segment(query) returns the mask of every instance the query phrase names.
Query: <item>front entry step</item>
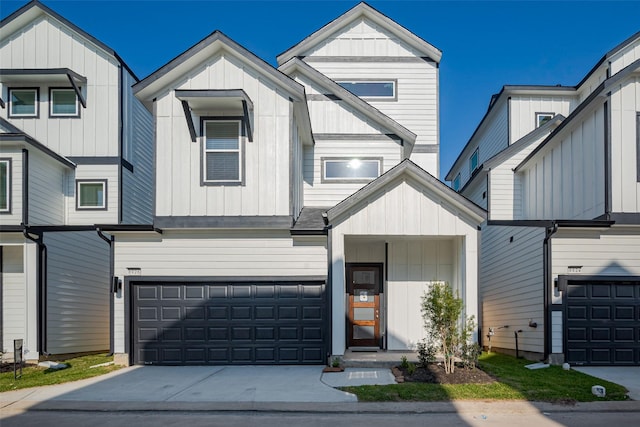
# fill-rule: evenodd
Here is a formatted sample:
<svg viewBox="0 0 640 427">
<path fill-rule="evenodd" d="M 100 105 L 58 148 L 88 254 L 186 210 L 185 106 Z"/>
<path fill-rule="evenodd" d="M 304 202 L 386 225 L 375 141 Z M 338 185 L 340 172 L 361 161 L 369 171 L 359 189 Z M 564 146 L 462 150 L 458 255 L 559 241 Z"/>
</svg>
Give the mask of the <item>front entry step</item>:
<svg viewBox="0 0 640 427">
<path fill-rule="evenodd" d="M 418 363 L 417 352 L 405 351 L 386 351 L 378 349 L 375 351 L 363 351 L 360 347 L 354 349 L 350 348 L 345 351 L 345 354 L 342 358 L 342 366 L 346 368 L 350 367 L 357 368 L 390 368 L 400 364 L 404 355 L 409 362 Z"/>
</svg>

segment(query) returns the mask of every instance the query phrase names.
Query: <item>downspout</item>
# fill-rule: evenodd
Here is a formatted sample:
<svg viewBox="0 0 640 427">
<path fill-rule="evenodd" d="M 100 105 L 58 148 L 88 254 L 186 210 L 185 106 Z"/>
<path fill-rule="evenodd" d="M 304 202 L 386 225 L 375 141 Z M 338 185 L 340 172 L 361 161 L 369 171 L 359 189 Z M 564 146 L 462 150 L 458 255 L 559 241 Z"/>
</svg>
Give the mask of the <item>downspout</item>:
<svg viewBox="0 0 640 427">
<path fill-rule="evenodd" d="M 109 283 L 109 290 L 110 288 L 109 297 L 110 319 L 109 326 L 110 330 L 109 351 L 109 355 L 112 355 L 114 351 L 114 299 L 113 293 L 117 291 L 113 288 L 114 274 L 114 255 L 115 249 L 113 244 L 115 240 L 114 236 L 107 237 L 100 228 L 96 228 L 98 236 L 108 244 L 110 249 Z"/>
<path fill-rule="evenodd" d="M 29 169 L 29 154 L 28 150 L 23 148 L 22 151 L 22 179 L 23 183 L 22 204 L 22 222 L 25 227 L 29 222 Z"/>
<path fill-rule="evenodd" d="M 327 234 L 327 283 L 325 288 L 325 292 L 327 296 L 327 308 L 328 326 L 327 335 L 329 344 L 329 348 L 327 350 L 327 364 L 330 364 L 330 359 L 333 354 L 333 342 L 332 338 L 333 334 L 333 300 L 332 295 L 333 285 L 332 281 L 333 275 L 333 271 L 332 258 L 333 254 L 332 249 L 333 240 L 332 233 L 332 226 L 329 222 L 327 213 L 323 211 L 322 216 Z"/>
<path fill-rule="evenodd" d="M 558 225 L 554 220 L 551 225 L 545 228 L 545 237 L 543 241 L 543 289 L 544 311 L 544 322 L 545 326 L 544 331 L 544 355 L 543 360 L 547 361 L 549 357 L 551 345 L 551 331 L 552 327 L 551 320 L 551 312 L 550 307 L 552 302 L 551 299 L 551 273 L 552 253 L 550 245 L 550 241 L 553 235 L 558 231 Z"/>
<path fill-rule="evenodd" d="M 123 223 L 123 196 L 122 192 L 124 187 L 123 184 L 123 171 L 124 149 L 124 110 L 122 105 L 124 100 L 123 91 L 124 84 L 123 83 L 123 69 L 122 64 L 119 64 L 118 85 L 118 155 L 119 159 L 118 166 L 118 196 L 117 200 L 118 206 L 118 224 Z"/>
</svg>

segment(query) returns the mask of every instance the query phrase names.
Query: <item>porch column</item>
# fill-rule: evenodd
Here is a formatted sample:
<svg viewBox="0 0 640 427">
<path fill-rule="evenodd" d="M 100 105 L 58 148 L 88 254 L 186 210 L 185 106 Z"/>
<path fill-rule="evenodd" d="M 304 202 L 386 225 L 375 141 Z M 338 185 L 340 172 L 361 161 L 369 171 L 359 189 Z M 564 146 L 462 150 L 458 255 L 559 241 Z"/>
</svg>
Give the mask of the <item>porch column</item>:
<svg viewBox="0 0 640 427">
<path fill-rule="evenodd" d="M 332 293 L 332 351 L 333 355 L 344 355 L 346 339 L 345 334 L 346 324 L 345 317 L 346 313 L 345 304 L 345 296 L 346 290 L 344 282 L 345 274 L 345 256 L 344 235 L 333 229 L 332 250 L 332 281 L 331 285 Z"/>
</svg>

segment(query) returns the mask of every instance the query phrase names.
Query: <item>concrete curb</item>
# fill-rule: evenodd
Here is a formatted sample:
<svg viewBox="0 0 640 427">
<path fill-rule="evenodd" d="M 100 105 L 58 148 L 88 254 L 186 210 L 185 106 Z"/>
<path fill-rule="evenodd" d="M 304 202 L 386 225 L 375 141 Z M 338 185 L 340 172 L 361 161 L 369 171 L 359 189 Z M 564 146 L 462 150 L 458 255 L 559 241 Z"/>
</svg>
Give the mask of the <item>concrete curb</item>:
<svg viewBox="0 0 640 427">
<path fill-rule="evenodd" d="M 574 405 L 565 405 L 542 402 L 514 401 L 464 401 L 442 402 L 365 402 L 343 403 L 311 403 L 255 402 L 141 402 L 88 401 L 27 401 L 3 402 L 2 411 L 90 411 L 111 412 L 156 411 L 179 412 L 243 412 L 320 413 L 373 413 L 380 414 L 411 413 L 417 414 L 428 413 L 460 413 L 507 414 L 589 412 L 640 412 L 640 401 L 612 402 L 598 402 L 578 403 Z"/>
</svg>

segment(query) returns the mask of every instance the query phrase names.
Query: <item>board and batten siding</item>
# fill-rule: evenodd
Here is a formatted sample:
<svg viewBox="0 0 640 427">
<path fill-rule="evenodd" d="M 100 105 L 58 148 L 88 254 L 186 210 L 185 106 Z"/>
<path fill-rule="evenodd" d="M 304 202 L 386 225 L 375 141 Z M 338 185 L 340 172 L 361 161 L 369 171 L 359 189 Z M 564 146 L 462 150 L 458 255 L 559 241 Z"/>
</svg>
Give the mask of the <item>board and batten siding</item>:
<svg viewBox="0 0 640 427">
<path fill-rule="evenodd" d="M 24 265 L 24 247 L 21 245 L 1 245 L 2 255 L 2 319 L 0 319 L 0 323 L 2 327 L 2 353 L 9 353 L 7 357 L 13 357 L 13 340 L 18 339 L 24 339 L 26 331 L 25 325 L 26 293 Z"/>
<path fill-rule="evenodd" d="M 612 87 L 610 99 L 611 172 L 611 191 L 612 211 L 629 213 L 640 212 L 640 185 L 638 178 L 640 155 L 637 151 L 639 138 L 638 133 L 638 114 L 640 110 L 640 78 L 636 76 L 632 77 Z"/>
<path fill-rule="evenodd" d="M 574 230 L 560 229 L 551 240 L 553 258 L 552 263 L 552 273 L 554 279 L 559 275 L 578 274 L 590 276 L 598 275 L 609 276 L 640 276 L 640 227 L 614 227 L 605 231 Z M 580 267 L 580 273 L 569 272 L 569 266 Z M 562 300 L 556 300 L 559 304 Z"/>
<path fill-rule="evenodd" d="M 390 240 L 388 250 L 389 254 L 388 275 L 388 280 L 386 284 L 387 302 L 387 328 L 386 333 L 388 350 L 415 350 L 418 343 L 426 337 L 421 310 L 423 296 L 433 282 L 446 282 L 463 294 L 455 267 L 458 263 L 457 250 L 460 244 L 458 239 L 426 240 Z M 470 310 L 475 314 L 476 310 Z"/>
<path fill-rule="evenodd" d="M 373 135 L 371 140 L 362 139 L 352 140 L 347 136 L 342 139 L 322 139 L 316 138 L 316 144 L 312 147 L 305 147 L 303 168 L 304 180 L 304 206 L 313 206 L 324 207 L 333 206 L 365 186 L 369 182 L 323 182 L 322 178 L 323 172 L 323 158 L 329 158 L 333 159 L 342 158 L 349 159 L 354 158 L 375 158 L 381 160 L 381 173 L 384 173 L 398 164 L 402 159 L 402 148 L 397 141 L 390 138 L 382 140 Z"/>
<path fill-rule="evenodd" d="M 31 85 L 26 83 L 3 85 L 2 92 L 2 99 L 8 99 L 8 87 L 39 87 L 39 118 L 9 119 L 14 125 L 61 155 L 70 156 L 117 156 L 119 148 L 118 105 L 118 60 L 55 19 L 46 15 L 42 15 L 13 34 L 3 35 L 0 41 L 0 62 L 2 68 L 15 69 L 46 69 L 67 68 L 87 78 L 87 85 L 81 85 L 81 89 L 86 99 L 87 108 L 80 107 L 80 118 L 49 118 L 49 87 L 70 86 L 59 82 L 45 83 L 34 81 Z M 0 109 L 0 115 L 7 119 L 8 109 Z"/>
<path fill-rule="evenodd" d="M 592 219 L 604 213 L 605 186 L 604 167 L 604 107 L 600 104 L 595 110 L 589 112 L 580 120 L 575 121 L 555 137 L 561 140 L 535 159 L 531 161 L 519 172 L 522 176 L 523 204 L 523 219 Z"/>
<path fill-rule="evenodd" d="M 67 223 L 74 225 L 113 224 L 118 223 L 118 205 L 119 201 L 118 170 L 119 166 L 115 164 L 99 165 L 82 164 L 77 166 L 75 177 L 67 180 L 66 202 L 67 210 Z M 76 209 L 77 200 L 76 187 L 76 180 L 107 180 L 107 210 Z"/>
<path fill-rule="evenodd" d="M 625 46 L 609 58 L 609 60 L 611 71 L 611 75 L 614 75 L 624 68 L 640 58 L 640 37 L 635 37 L 637 38 Z"/>
<path fill-rule="evenodd" d="M 480 295 L 482 336 L 486 337 L 490 327 L 497 328 L 508 326 L 508 328 L 496 329 L 491 339 L 491 346 L 508 349 L 515 349 L 515 345 L 513 332 L 522 329 L 523 333 L 519 334 L 519 350 L 544 353 L 544 340 L 543 257 L 543 242 L 546 230 L 542 227 L 484 226 L 482 231 L 480 261 Z M 533 329 L 528 326 L 530 320 L 537 323 L 539 328 Z M 488 344 L 483 337 L 483 344 Z"/>
<path fill-rule="evenodd" d="M 28 211 L 29 217 L 27 222 L 31 225 L 61 225 L 65 223 L 65 196 L 64 192 L 67 181 L 72 174 L 72 171 L 64 166 L 56 160 L 35 150 L 29 150 L 29 188 L 28 192 L 29 204 Z"/>
<path fill-rule="evenodd" d="M 561 114 L 567 118 L 570 113 L 577 105 L 577 99 L 575 96 L 527 95 L 512 95 L 510 103 L 510 124 L 509 129 L 510 135 L 509 140 L 511 144 L 517 141 L 532 131 L 537 128 L 536 113 L 553 113 L 554 115 Z"/>
<path fill-rule="evenodd" d="M 44 242 L 47 248 L 47 351 L 52 354 L 60 354 L 108 350 L 110 339 L 110 249 L 108 244 L 100 238 L 94 230 L 84 232 L 53 232 L 44 234 Z"/>
<path fill-rule="evenodd" d="M 195 143 L 191 141 L 182 105 L 170 88 L 155 101 L 157 153 L 156 176 L 156 215 L 161 216 L 229 216 L 244 215 L 255 216 L 290 215 L 290 111 L 292 107 L 287 94 L 230 53 L 226 52 L 213 57 L 174 85 L 174 89 L 243 89 L 255 105 L 252 113 L 253 143 L 243 136 L 245 180 L 244 185 L 201 185 L 202 137 L 198 137 Z M 241 113 L 236 110 L 213 110 L 192 112 L 197 133 L 200 134 L 200 116 L 237 116 Z"/>
<path fill-rule="evenodd" d="M 22 165 L 23 165 L 21 148 L 17 147 L 7 147 L 3 146 L 0 154 L 0 158 L 10 160 L 10 193 L 9 197 L 10 203 L 10 212 L 0 213 L 0 222 L 4 225 L 20 225 L 22 221 L 23 209 L 22 205 L 23 191 L 23 172 Z"/>
<path fill-rule="evenodd" d="M 133 165 L 133 173 L 126 168 L 122 168 L 122 178 L 123 182 L 122 189 L 122 222 L 128 224 L 148 224 L 152 222 L 153 214 L 154 180 L 154 139 L 153 117 L 140 101 L 132 95 L 131 87 L 136 81 L 127 71 L 123 69 L 123 89 L 125 93 L 122 106 L 124 119 L 123 124 L 123 158 Z"/>
<path fill-rule="evenodd" d="M 115 276 L 134 278 L 130 269 L 139 269 L 141 276 L 186 277 L 200 278 L 237 277 L 240 281 L 244 277 L 264 277 L 266 281 L 271 277 L 327 276 L 327 261 L 326 236 L 291 237 L 288 230 L 221 230 L 217 231 L 193 230 L 180 232 L 166 231 L 161 235 L 133 234 L 125 234 L 116 236 L 115 262 Z M 127 288 L 115 295 L 115 353 L 124 353 L 124 333 L 125 329 L 123 292 L 128 292 Z"/>
</svg>

